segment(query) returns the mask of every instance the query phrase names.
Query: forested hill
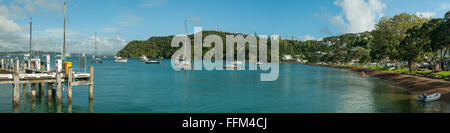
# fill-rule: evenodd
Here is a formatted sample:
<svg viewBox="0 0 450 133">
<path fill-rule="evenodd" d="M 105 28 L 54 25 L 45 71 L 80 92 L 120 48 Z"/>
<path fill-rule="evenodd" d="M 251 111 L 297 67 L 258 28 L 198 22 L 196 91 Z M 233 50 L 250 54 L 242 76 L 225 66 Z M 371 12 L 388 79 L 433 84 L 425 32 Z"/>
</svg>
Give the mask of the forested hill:
<svg viewBox="0 0 450 133">
<path fill-rule="evenodd" d="M 172 34 L 171 36 L 161 37 L 151 37 L 150 39 L 141 41 L 132 41 L 126 45 L 124 49 L 120 50 L 117 54 L 117 56 L 126 57 L 136 58 L 145 55 L 151 58 L 162 58 L 169 59 L 175 51 L 181 47 L 174 47 L 174 48 L 170 46 L 172 39 L 174 36 Z M 214 31 L 203 31 L 202 33 L 203 38 L 207 36 L 212 34 L 221 36 L 224 43 L 225 45 L 225 39 L 226 35 L 237 35 L 241 33 L 233 33 Z M 194 36 L 192 33 L 189 37 L 193 46 L 194 43 Z M 206 53 L 209 48 L 204 48 L 203 53 Z"/>
<path fill-rule="evenodd" d="M 325 38 L 321 41 L 312 40 L 308 41 L 303 41 L 282 39 L 280 42 L 280 56 L 285 54 L 295 56 L 302 59 L 308 60 L 311 62 L 318 62 L 321 60 L 351 60 L 354 58 L 363 58 L 369 53 L 364 53 L 367 51 L 370 37 L 370 33 L 364 32 L 365 33 L 350 34 L 346 34 L 338 36 L 334 36 Z M 142 41 L 132 41 L 123 49 L 118 52 L 116 56 L 136 58 L 145 55 L 151 58 L 161 58 L 170 59 L 172 55 L 179 47 L 174 48 L 170 47 L 173 36 L 169 36 L 165 37 L 151 37 L 150 39 Z M 222 39 L 225 46 L 226 35 L 246 35 L 241 33 L 234 33 L 214 31 L 203 31 L 203 39 L 207 36 L 212 34 L 219 35 Z M 332 53 L 336 52 L 335 49 L 343 52 L 337 52 L 338 55 L 343 54 L 343 56 L 339 56 L 339 59 L 331 54 L 324 56 L 320 53 Z M 194 35 L 189 35 L 192 46 L 194 43 Z M 203 48 L 203 55 L 211 49 L 212 48 Z M 248 59 L 248 45 L 246 45 L 246 59 Z M 340 59 L 345 57 L 344 55 L 352 55 L 348 57 L 350 58 Z M 267 58 L 270 58 L 270 51 L 269 49 Z M 270 49 L 270 39 L 268 40 L 268 44 Z M 224 50 L 227 47 L 223 46 Z M 354 49 L 359 48 L 361 49 Z M 225 50 L 224 55 L 225 57 Z"/>
<path fill-rule="evenodd" d="M 280 39 L 279 50 L 279 55 L 290 55 L 297 59 L 307 60 L 308 63 L 348 64 L 370 64 L 374 63 L 383 64 L 390 62 L 396 64 L 397 69 L 407 64 L 411 71 L 417 63 L 426 63 L 431 65 L 434 72 L 440 71 L 440 67 L 446 67 L 447 62 L 450 49 L 450 10 L 441 18 L 430 18 L 414 14 L 402 13 L 391 17 L 387 16 L 381 18 L 372 31 L 368 31 L 360 33 L 354 33 L 328 37 L 318 40 L 303 41 Z M 173 36 L 167 37 L 153 37 L 146 41 L 135 41 L 131 42 L 122 50 L 118 54 L 119 56 L 134 57 L 138 57 L 142 55 L 146 55 L 153 58 L 170 58 L 177 48 L 170 48 L 171 40 Z M 232 33 L 212 31 L 204 31 L 203 37 L 213 34 L 221 36 L 225 44 L 225 35 L 236 35 L 236 33 Z M 211 48 L 203 48 L 204 55 Z M 246 57 L 248 60 L 248 45 L 246 45 Z M 194 36 L 190 34 L 192 45 L 194 40 Z M 270 48 L 270 40 L 268 40 L 268 48 Z M 270 54 L 270 50 L 266 53 Z"/>
</svg>

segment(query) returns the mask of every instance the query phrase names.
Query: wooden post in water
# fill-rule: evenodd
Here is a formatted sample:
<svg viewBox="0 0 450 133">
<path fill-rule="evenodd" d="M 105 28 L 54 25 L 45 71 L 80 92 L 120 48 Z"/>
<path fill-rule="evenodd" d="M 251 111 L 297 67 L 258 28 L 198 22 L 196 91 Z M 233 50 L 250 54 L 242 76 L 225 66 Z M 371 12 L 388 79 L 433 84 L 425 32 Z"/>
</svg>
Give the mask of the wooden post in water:
<svg viewBox="0 0 450 133">
<path fill-rule="evenodd" d="M 36 99 L 36 83 L 31 83 L 31 91 L 32 101 L 35 101 Z M 35 74 L 35 72 L 32 73 Z"/>
<path fill-rule="evenodd" d="M 94 112 L 93 107 L 93 100 L 89 100 L 89 113 L 93 113 Z"/>
<path fill-rule="evenodd" d="M 22 72 L 25 73 L 26 73 L 26 66 L 27 68 L 26 63 L 25 61 L 22 61 L 21 68 L 22 66 Z"/>
<path fill-rule="evenodd" d="M 49 102 L 52 98 L 53 92 L 52 93 L 53 88 L 53 84 L 52 83 L 48 83 L 47 86 L 48 98 Z"/>
<path fill-rule="evenodd" d="M 23 89 L 23 97 L 25 105 L 26 105 L 27 93 L 27 85 L 25 82 L 23 85 L 22 83 Z"/>
<path fill-rule="evenodd" d="M 0 72 L 2 72 L 4 68 L 4 60 L 5 59 L 1 58 L 1 67 Z"/>
<path fill-rule="evenodd" d="M 45 83 L 40 83 L 40 96 L 43 97 L 45 96 L 45 91 L 44 93 L 45 89 Z M 42 64 L 41 67 L 41 72 L 44 72 L 45 70 L 45 65 Z"/>
<path fill-rule="evenodd" d="M 13 80 L 14 78 L 13 91 L 13 104 L 15 105 L 19 105 L 20 97 L 19 90 L 20 83 L 19 79 L 20 81 L 19 77 L 20 79 L 18 72 L 17 74 L 17 69 L 18 61 L 15 61 L 14 67 Z"/>
<path fill-rule="evenodd" d="M 16 73 L 14 74 L 13 75 L 14 82 L 13 87 L 13 104 L 15 105 L 19 105 L 20 96 L 19 91 L 19 85 L 20 87 L 19 80 L 19 75 Z"/>
<path fill-rule="evenodd" d="M 53 84 L 52 83 L 48 83 L 47 85 L 48 97 L 48 104 L 47 102 L 48 106 L 48 112 L 52 112 L 53 110 L 53 101 L 54 103 L 53 98 L 53 90 L 52 92 L 53 88 Z"/>
<path fill-rule="evenodd" d="M 56 78 L 57 82 L 57 89 L 56 87 L 57 91 L 56 89 L 57 104 L 61 104 L 62 102 L 62 88 L 61 81 L 62 83 L 61 78 L 61 73 L 57 73 L 56 77 L 57 79 Z"/>
<path fill-rule="evenodd" d="M 67 91 L 68 103 L 71 104 L 72 100 L 72 85 L 73 77 L 72 68 L 70 68 L 72 67 L 68 68 L 68 76 L 67 87 Z"/>
<path fill-rule="evenodd" d="M 18 72 L 19 67 L 18 69 L 19 64 L 19 61 L 16 59 L 15 58 L 13 69 L 13 73 L 15 74 L 19 73 Z"/>
<path fill-rule="evenodd" d="M 36 85 L 37 84 L 33 83 L 31 85 L 31 91 L 32 101 L 35 101 L 36 99 Z"/>
<path fill-rule="evenodd" d="M 89 83 L 89 99 L 90 101 L 93 100 L 93 96 L 94 82 L 94 68 L 93 66 L 89 66 L 90 77 L 89 80 L 90 80 Z"/>
</svg>

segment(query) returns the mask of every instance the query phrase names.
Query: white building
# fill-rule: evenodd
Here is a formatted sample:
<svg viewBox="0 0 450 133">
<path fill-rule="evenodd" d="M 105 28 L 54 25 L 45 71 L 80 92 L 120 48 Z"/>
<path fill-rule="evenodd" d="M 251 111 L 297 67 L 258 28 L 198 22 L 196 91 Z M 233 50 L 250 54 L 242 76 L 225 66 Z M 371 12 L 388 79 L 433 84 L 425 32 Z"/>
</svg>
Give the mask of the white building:
<svg viewBox="0 0 450 133">
<path fill-rule="evenodd" d="M 282 60 L 292 60 L 293 59 L 291 55 L 282 55 Z"/>
</svg>

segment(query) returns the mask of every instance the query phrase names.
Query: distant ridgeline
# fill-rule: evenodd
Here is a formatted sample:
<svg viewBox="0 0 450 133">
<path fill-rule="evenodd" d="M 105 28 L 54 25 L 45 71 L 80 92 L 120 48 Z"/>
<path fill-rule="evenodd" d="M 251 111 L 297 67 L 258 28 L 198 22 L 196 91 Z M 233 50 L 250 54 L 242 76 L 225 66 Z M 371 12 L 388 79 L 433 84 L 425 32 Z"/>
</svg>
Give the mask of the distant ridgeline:
<svg viewBox="0 0 450 133">
<path fill-rule="evenodd" d="M 343 50 L 341 54 L 345 54 L 349 48 L 350 52 L 356 48 L 362 48 L 364 49 L 370 47 L 369 44 L 370 35 L 369 32 L 353 34 L 345 34 L 340 36 L 336 36 L 325 38 L 321 41 L 312 40 L 306 41 L 300 41 L 292 39 L 282 39 L 280 42 L 280 55 L 288 55 L 295 56 L 302 59 L 308 60 L 311 62 L 319 62 L 322 57 L 324 56 L 319 53 L 329 53 L 336 49 Z M 172 36 L 160 37 L 151 37 L 150 39 L 142 41 L 132 41 L 123 49 L 118 52 L 116 56 L 136 58 L 145 55 L 152 58 L 158 58 L 171 59 L 172 54 L 178 49 L 182 46 L 173 48 L 170 46 L 173 35 Z M 226 43 L 226 35 L 242 35 L 246 36 L 247 34 L 238 33 L 234 33 L 215 31 L 203 31 L 203 39 L 207 36 L 212 34 L 219 35 L 223 41 L 223 45 L 227 44 Z M 191 48 L 193 52 L 194 39 L 194 35 L 190 34 L 189 37 L 190 38 L 192 47 Z M 213 47 L 203 47 L 203 55 Z M 267 58 L 270 58 L 270 40 L 267 41 L 269 50 Z M 246 44 L 246 59 L 248 59 L 248 48 L 248 44 Z M 226 48 L 224 45 L 224 59 L 226 55 L 225 52 Z M 235 52 L 235 59 L 236 57 L 237 52 Z"/>
<path fill-rule="evenodd" d="M 132 41 L 128 43 L 126 47 L 118 52 L 117 56 L 125 57 L 129 57 L 136 58 L 145 55 L 151 58 L 159 58 L 170 59 L 173 54 L 176 50 L 181 48 L 183 46 L 177 47 L 170 47 L 172 39 L 175 36 L 171 35 L 171 36 L 161 37 L 151 37 L 150 39 L 143 41 Z M 206 36 L 211 35 L 217 35 L 221 37 L 223 41 L 224 49 L 224 57 L 225 55 L 225 48 L 226 35 L 242 35 L 246 36 L 246 35 L 239 33 L 233 33 L 214 31 L 204 31 L 202 32 L 203 40 Z M 188 35 L 190 39 L 191 43 L 191 50 L 193 51 L 194 47 L 193 48 L 194 42 L 194 35 L 192 34 Z M 203 55 L 215 46 L 214 45 L 213 43 L 212 47 L 204 47 L 202 51 Z M 246 50 L 248 53 L 248 43 L 246 46 Z M 192 51 L 192 56 L 194 53 L 194 51 L 193 53 Z"/>
</svg>

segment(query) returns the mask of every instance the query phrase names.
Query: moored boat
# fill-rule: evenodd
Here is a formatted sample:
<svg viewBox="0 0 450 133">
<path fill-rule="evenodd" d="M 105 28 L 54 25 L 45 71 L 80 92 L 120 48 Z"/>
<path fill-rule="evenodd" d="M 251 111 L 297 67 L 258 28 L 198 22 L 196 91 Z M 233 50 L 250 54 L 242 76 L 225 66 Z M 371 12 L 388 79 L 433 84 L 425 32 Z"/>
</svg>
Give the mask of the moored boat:
<svg viewBox="0 0 450 133">
<path fill-rule="evenodd" d="M 227 65 L 223 67 L 225 68 L 223 69 L 237 69 L 237 66 L 233 65 Z"/>
<path fill-rule="evenodd" d="M 159 61 L 153 60 L 151 60 L 149 61 L 144 62 L 147 64 L 161 64 L 161 62 Z"/>
<path fill-rule="evenodd" d="M 103 63 L 101 59 L 102 58 L 95 58 L 90 62 L 93 63 Z"/>
<path fill-rule="evenodd" d="M 429 96 L 424 93 L 425 94 L 423 94 L 417 98 L 417 101 L 424 102 L 429 102 L 438 100 L 441 96 L 441 94 L 439 93 L 435 93 L 431 95 L 429 95 Z"/>
<path fill-rule="evenodd" d="M 127 63 L 128 61 L 128 59 L 120 57 L 115 57 L 115 58 L 114 62 L 119 63 Z"/>
<path fill-rule="evenodd" d="M 146 55 L 142 55 L 140 58 L 140 61 L 143 62 L 147 62 L 148 60 L 148 59 Z"/>
</svg>

